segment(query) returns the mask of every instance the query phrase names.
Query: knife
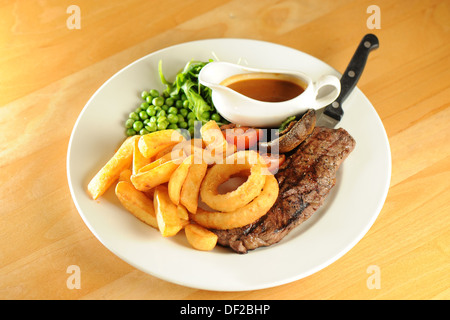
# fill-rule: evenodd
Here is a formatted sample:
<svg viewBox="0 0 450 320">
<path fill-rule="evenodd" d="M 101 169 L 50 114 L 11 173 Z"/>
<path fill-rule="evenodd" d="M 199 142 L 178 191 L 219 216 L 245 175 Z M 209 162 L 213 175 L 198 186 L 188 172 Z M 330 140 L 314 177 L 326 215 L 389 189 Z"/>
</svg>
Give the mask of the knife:
<svg viewBox="0 0 450 320">
<path fill-rule="evenodd" d="M 342 104 L 352 91 L 356 85 L 364 69 L 369 53 L 373 50 L 379 47 L 379 42 L 377 37 L 373 34 L 366 34 L 361 41 L 354 54 L 347 68 L 340 79 L 341 89 L 339 96 L 330 104 L 316 111 L 316 126 L 321 126 L 331 128 L 335 128 L 342 118 L 344 114 L 344 110 L 342 108 Z"/>
</svg>

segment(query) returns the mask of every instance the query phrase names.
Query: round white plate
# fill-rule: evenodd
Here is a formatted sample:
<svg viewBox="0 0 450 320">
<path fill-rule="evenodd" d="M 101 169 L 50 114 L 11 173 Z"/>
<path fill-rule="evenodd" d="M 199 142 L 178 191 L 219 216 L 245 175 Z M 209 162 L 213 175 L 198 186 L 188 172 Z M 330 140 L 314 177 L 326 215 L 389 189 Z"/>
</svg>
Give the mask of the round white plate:
<svg viewBox="0 0 450 320">
<path fill-rule="evenodd" d="M 340 124 L 356 139 L 357 146 L 339 169 L 336 186 L 332 190 L 324 206 L 307 221 L 295 229 L 278 244 L 254 250 L 244 255 L 237 254 L 226 248 L 216 247 L 212 252 L 203 252 L 192 249 L 186 240 L 183 232 L 172 238 L 163 238 L 158 231 L 142 223 L 125 210 L 116 198 L 112 187 L 100 200 L 93 201 L 87 194 L 86 187 L 91 178 L 106 162 L 125 138 L 123 124 L 129 113 L 142 102 L 139 95 L 142 90 L 154 88 L 164 89 L 160 82 L 157 70 L 158 62 L 162 58 L 164 73 L 169 80 L 191 59 L 206 61 L 211 58 L 263 68 L 294 69 L 310 74 L 315 80 L 325 73 L 341 76 L 336 70 L 312 56 L 291 48 L 267 42 L 242 39 L 212 39 L 190 42 L 173 46 L 150 54 L 134 62 L 120 71 L 102 85 L 86 104 L 74 126 L 68 148 L 67 161 L 67 172 L 70 189 L 73 200 L 84 222 L 104 246 L 129 264 L 149 274 L 177 284 L 206 290 L 229 291 L 252 290 L 277 286 L 297 280 L 312 274 L 331 264 L 346 253 L 365 235 L 376 219 L 384 203 L 390 182 L 391 168 L 391 156 L 387 136 L 381 121 L 372 105 L 357 87 L 344 103 L 345 114 Z"/>
</svg>

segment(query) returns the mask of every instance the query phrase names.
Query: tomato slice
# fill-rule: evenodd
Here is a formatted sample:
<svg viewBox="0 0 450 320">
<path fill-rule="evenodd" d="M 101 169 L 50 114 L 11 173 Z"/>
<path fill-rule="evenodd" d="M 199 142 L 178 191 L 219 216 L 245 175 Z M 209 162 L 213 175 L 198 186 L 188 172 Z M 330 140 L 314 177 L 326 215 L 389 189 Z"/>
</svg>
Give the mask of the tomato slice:
<svg viewBox="0 0 450 320">
<path fill-rule="evenodd" d="M 233 128 L 228 128 L 222 131 L 227 142 L 236 146 L 238 150 L 249 149 L 255 146 L 259 140 L 263 135 L 263 129 L 257 129 L 249 127 L 235 127 Z"/>
<path fill-rule="evenodd" d="M 266 162 L 268 166 L 269 171 L 273 174 L 277 173 L 279 169 L 280 166 L 284 163 L 286 158 L 284 154 L 261 154 L 262 160 L 263 158 Z"/>
</svg>

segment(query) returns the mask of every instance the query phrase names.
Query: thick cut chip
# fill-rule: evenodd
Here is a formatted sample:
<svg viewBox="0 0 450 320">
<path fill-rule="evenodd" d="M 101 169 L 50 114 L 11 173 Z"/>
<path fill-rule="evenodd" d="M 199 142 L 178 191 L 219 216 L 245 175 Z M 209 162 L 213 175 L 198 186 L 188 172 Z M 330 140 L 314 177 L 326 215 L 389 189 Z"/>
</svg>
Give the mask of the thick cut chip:
<svg viewBox="0 0 450 320">
<path fill-rule="evenodd" d="M 166 130 L 158 131 L 144 135 L 140 136 L 138 144 L 139 149 L 144 157 L 149 158 L 153 157 L 159 152 L 166 148 L 185 140 L 185 139 L 178 131 L 171 129 Z"/>
<path fill-rule="evenodd" d="M 201 163 L 195 163 L 190 166 L 188 173 L 181 189 L 180 198 L 180 202 L 188 211 L 192 213 L 196 213 L 198 205 L 198 200 L 199 196 L 200 186 L 205 175 L 207 170 L 208 165 L 205 161 Z"/>
<path fill-rule="evenodd" d="M 150 163 L 150 159 L 148 158 L 143 156 L 138 147 L 139 139 L 136 138 L 134 144 L 133 152 L 132 171 L 133 174 L 136 174 L 141 168 Z"/>
<path fill-rule="evenodd" d="M 171 152 L 166 154 L 159 158 L 155 158 L 155 160 L 140 168 L 140 170 L 136 173 L 142 173 L 148 171 L 157 167 L 163 164 L 172 160 L 177 160 L 179 164 L 180 163 L 182 162 L 185 157 L 183 150 L 176 150 L 178 151 Z"/>
<path fill-rule="evenodd" d="M 120 173 L 118 181 L 125 181 L 131 183 L 131 179 L 130 179 L 132 174 L 132 170 L 130 169 L 125 169 Z"/>
<path fill-rule="evenodd" d="M 223 134 L 216 122 L 213 120 L 211 120 L 202 126 L 201 131 L 202 138 L 206 147 L 204 151 L 204 159 L 212 159 L 216 163 L 223 163 L 223 158 L 235 152 L 236 148 L 234 144 L 229 144 L 223 135 Z M 208 163 L 212 163 L 209 160 Z"/>
<path fill-rule="evenodd" d="M 121 172 L 131 166 L 133 155 L 134 144 L 138 136 L 134 136 L 126 139 L 119 148 L 113 156 L 97 173 L 92 179 L 89 183 L 87 188 L 89 193 L 94 200 L 97 199 L 106 192 L 106 191 L 119 177 Z"/>
<path fill-rule="evenodd" d="M 172 174 L 168 183 L 168 190 L 170 198 L 174 204 L 178 205 L 180 202 L 181 190 L 185 180 L 188 174 L 190 167 L 193 163 L 194 156 L 192 155 L 183 160 L 183 161 L 176 170 Z"/>
<path fill-rule="evenodd" d="M 204 142 L 207 147 L 220 147 L 227 143 L 227 142 L 222 133 L 219 127 L 215 121 L 214 120 L 210 120 L 201 127 L 201 132 L 202 138 Z"/>
<path fill-rule="evenodd" d="M 169 181 L 172 174 L 178 167 L 180 164 L 177 158 L 163 163 L 162 164 L 151 169 L 131 176 L 131 181 L 137 190 L 146 192 L 155 187 Z"/>
<path fill-rule="evenodd" d="M 125 181 L 121 181 L 116 184 L 115 192 L 119 200 L 126 209 L 136 217 L 140 220 L 149 225 L 157 229 L 158 229 L 158 225 L 154 209 L 153 201 L 149 198 L 143 193 L 135 189 L 131 183 Z"/>
<path fill-rule="evenodd" d="M 204 228 L 199 225 L 193 224 L 188 224 L 185 228 L 186 237 L 188 241 L 192 247 L 198 250 L 204 251 L 208 251 L 213 250 L 217 243 L 218 236 L 212 232 Z"/>
<path fill-rule="evenodd" d="M 162 236 L 167 237 L 174 236 L 182 229 L 183 225 L 179 215 L 177 206 L 173 204 L 169 197 L 167 188 L 164 186 L 159 186 L 155 188 L 154 197 L 154 208 L 159 229 Z"/>
<path fill-rule="evenodd" d="M 181 221 L 182 226 L 184 227 L 190 223 L 189 214 L 187 210 L 183 205 L 179 204 L 178 206 L 177 204 L 177 212 L 179 217 Z"/>
</svg>

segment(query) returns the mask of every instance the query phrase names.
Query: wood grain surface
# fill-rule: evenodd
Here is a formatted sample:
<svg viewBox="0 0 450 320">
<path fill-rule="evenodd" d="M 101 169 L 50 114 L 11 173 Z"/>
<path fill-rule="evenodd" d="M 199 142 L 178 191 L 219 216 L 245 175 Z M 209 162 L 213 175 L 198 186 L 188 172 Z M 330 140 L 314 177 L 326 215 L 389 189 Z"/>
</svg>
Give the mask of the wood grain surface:
<svg viewBox="0 0 450 320">
<path fill-rule="evenodd" d="M 446 0 L 379 1 L 347 0 L 303 1 L 299 0 L 251 0 L 241 1 L 205 0 L 125 1 L 55 0 L 29 1 L 0 1 L 0 299 L 348 299 L 450 299 L 450 289 L 450 2 Z M 315 56 L 342 72 L 363 35 L 370 32 L 379 36 L 381 47 L 372 53 L 358 86 L 373 104 L 387 130 L 392 154 L 392 178 L 386 202 L 372 228 L 347 254 L 323 270 L 298 281 L 268 289 L 239 292 L 210 292 L 180 286 L 143 273 L 120 259 L 103 246 L 84 224 L 71 198 L 66 175 L 66 156 L 70 134 L 80 112 L 93 93 L 117 71 L 144 55 L 178 43 L 207 38 L 242 38 L 263 40 L 289 46 Z M 67 283 L 70 265 L 80 266 L 81 288 L 69 288 Z M 80 8 L 80 29 L 70 29 L 68 8 L 73 4 Z M 367 9 L 373 4 L 380 9 L 378 29 L 369 29 L 373 12 Z M 379 287 L 371 287 L 368 282 L 374 265 L 379 272 Z"/>
</svg>

